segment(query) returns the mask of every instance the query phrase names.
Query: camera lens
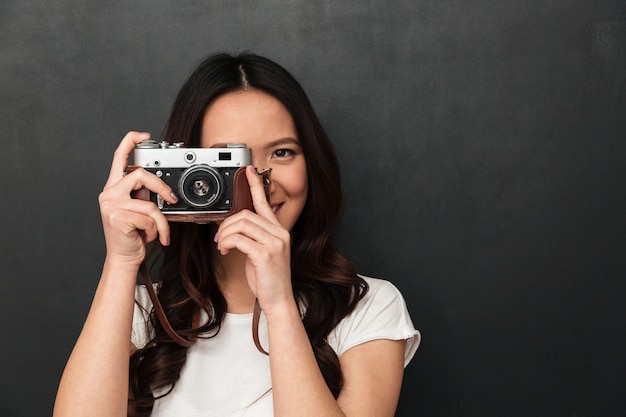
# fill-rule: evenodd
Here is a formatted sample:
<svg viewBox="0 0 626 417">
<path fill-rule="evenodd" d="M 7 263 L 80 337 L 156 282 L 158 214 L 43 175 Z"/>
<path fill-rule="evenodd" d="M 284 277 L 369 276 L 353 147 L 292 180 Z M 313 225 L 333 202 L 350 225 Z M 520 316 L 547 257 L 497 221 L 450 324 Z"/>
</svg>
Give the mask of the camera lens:
<svg viewBox="0 0 626 417">
<path fill-rule="evenodd" d="M 182 173 L 179 184 L 179 188 L 183 198 L 189 205 L 199 208 L 207 208 L 215 204 L 221 195 L 223 187 L 221 177 L 217 171 L 207 165 L 198 165 L 188 169 Z"/>
</svg>

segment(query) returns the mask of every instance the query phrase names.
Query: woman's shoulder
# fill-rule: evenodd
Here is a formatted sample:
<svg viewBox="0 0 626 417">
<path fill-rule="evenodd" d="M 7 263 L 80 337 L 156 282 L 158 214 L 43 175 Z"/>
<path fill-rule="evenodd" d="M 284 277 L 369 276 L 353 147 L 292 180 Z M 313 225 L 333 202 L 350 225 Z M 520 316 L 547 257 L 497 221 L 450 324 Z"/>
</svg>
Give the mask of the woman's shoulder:
<svg viewBox="0 0 626 417">
<path fill-rule="evenodd" d="M 375 294 L 382 293 L 382 295 L 391 296 L 391 295 L 396 296 L 401 295 L 400 291 L 397 288 L 393 283 L 387 280 L 368 276 L 360 274 L 358 276 L 364 280 L 368 285 L 369 289 L 368 293 L 373 293 Z"/>
<path fill-rule="evenodd" d="M 353 311 L 344 318 L 329 335 L 328 341 L 338 355 L 359 344 L 378 339 L 406 340 L 405 365 L 410 360 L 419 344 L 420 335 L 413 325 L 404 297 L 396 286 L 388 280 L 359 275 L 368 284 L 368 291 L 358 303 Z"/>
<path fill-rule="evenodd" d="M 367 284 L 368 288 L 367 292 L 357 305 L 355 311 L 363 310 L 377 306 L 381 307 L 395 305 L 399 310 L 403 310 L 407 309 L 404 297 L 398 288 L 391 282 L 384 279 L 371 277 L 363 275 L 359 275 Z"/>
</svg>

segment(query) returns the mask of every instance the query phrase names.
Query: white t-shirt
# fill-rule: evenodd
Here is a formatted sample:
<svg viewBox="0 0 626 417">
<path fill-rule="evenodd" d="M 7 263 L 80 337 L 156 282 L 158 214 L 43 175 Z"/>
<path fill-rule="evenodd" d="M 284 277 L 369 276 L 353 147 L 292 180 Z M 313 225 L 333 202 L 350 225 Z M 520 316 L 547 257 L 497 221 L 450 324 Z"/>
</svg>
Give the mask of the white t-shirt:
<svg viewBox="0 0 626 417">
<path fill-rule="evenodd" d="M 252 313 L 246 314 L 227 314 L 218 335 L 209 339 L 200 339 L 187 350 L 187 359 L 180 376 L 171 393 L 155 401 L 152 417 L 168 417 L 175 416 L 196 417 L 210 415 L 216 417 L 272 417 L 273 413 L 269 358 L 258 351 L 251 338 Z M 339 356 L 354 346 L 377 339 L 406 340 L 405 355 L 405 366 L 409 363 L 419 345 L 420 335 L 413 325 L 401 293 L 390 282 L 378 279 L 363 277 L 369 285 L 369 291 L 350 315 L 346 316 L 328 336 L 327 342 Z M 132 343 L 138 347 L 144 346 L 150 340 L 146 313 L 136 306 L 133 322 Z M 145 287 L 138 286 L 136 296 L 138 303 L 150 312 L 152 305 Z M 259 328 L 259 339 L 266 350 L 271 351 L 268 345 L 267 324 L 262 313 Z"/>
</svg>

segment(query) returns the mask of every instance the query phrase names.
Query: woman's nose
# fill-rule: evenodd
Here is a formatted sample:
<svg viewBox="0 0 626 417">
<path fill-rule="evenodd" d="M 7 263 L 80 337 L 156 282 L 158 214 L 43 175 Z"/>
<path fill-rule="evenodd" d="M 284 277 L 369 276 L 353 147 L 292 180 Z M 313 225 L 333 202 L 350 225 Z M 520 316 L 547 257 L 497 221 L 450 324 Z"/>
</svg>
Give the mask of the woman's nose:
<svg viewBox="0 0 626 417">
<path fill-rule="evenodd" d="M 259 172 L 268 167 L 262 166 L 264 165 L 264 161 L 260 158 L 259 157 L 255 157 L 254 152 L 252 154 L 252 165 L 256 168 L 257 172 Z"/>
</svg>

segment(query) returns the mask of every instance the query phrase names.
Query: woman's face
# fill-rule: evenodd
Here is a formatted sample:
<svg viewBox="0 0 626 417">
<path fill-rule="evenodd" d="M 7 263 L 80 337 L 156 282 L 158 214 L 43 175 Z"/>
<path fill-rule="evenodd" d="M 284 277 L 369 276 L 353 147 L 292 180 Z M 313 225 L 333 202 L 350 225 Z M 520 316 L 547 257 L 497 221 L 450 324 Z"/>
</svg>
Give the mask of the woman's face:
<svg viewBox="0 0 626 417">
<path fill-rule="evenodd" d="M 282 226 L 288 230 L 293 227 L 304 207 L 307 198 L 308 184 L 305 160 L 292 117 L 280 101 L 262 91 L 253 89 L 228 93 L 219 97 L 207 108 L 203 120 L 201 142 L 201 147 L 211 147 L 219 144 L 232 143 L 245 143 L 252 152 L 252 164 L 259 169 L 271 168 L 270 204 Z"/>
</svg>

